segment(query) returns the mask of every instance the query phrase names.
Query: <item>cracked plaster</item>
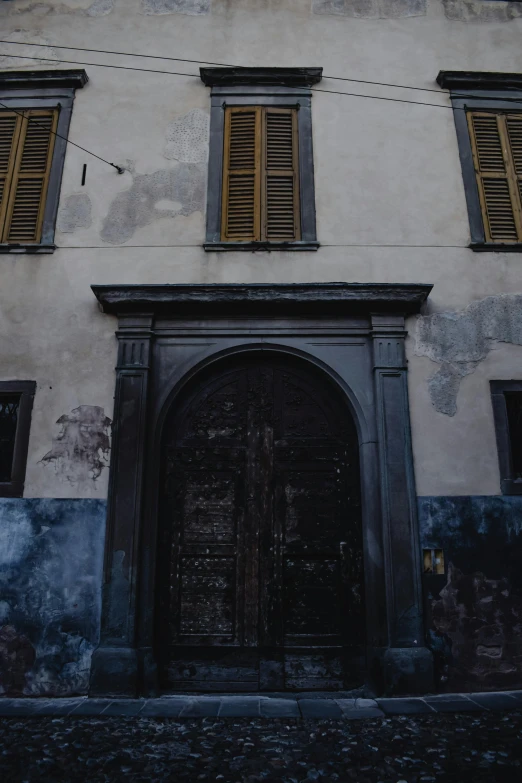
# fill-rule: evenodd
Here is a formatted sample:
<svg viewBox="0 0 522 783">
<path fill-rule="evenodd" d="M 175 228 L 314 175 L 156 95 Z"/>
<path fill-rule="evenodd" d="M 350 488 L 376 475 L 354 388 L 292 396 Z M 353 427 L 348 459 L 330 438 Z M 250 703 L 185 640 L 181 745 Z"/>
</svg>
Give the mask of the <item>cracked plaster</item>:
<svg viewBox="0 0 522 783">
<path fill-rule="evenodd" d="M 206 163 L 208 158 L 209 128 L 209 114 L 201 109 L 196 108 L 174 121 L 168 126 L 166 134 L 167 143 L 163 153 L 166 158 L 186 163 Z"/>
<path fill-rule="evenodd" d="M 29 14 L 39 17 L 44 17 L 50 15 L 85 15 L 91 17 L 101 17 L 110 14 L 113 10 L 115 0 L 75 0 L 71 0 L 67 3 L 25 2 L 21 2 L 13 3 L 3 4 L 1 9 L 3 13 L 12 16 L 16 15 Z"/>
<path fill-rule="evenodd" d="M 427 15 L 427 0 L 312 0 L 312 13 L 320 15 L 335 15 L 355 18 L 374 19 L 398 18 Z"/>
<path fill-rule="evenodd" d="M 210 13 L 211 4 L 211 0 L 142 0 L 141 5 L 142 12 L 146 15 L 158 15 L 173 14 L 177 13 L 187 15 L 204 15 Z"/>
<path fill-rule="evenodd" d="M 121 244 L 132 238 L 136 229 L 149 224 L 158 219 L 190 215 L 195 212 L 203 212 L 206 192 L 206 168 L 205 164 L 187 163 L 180 163 L 174 168 L 155 171 L 151 174 L 133 175 L 133 182 L 131 188 L 118 194 L 111 204 L 101 232 L 102 240 L 114 244 Z"/>
<path fill-rule="evenodd" d="M 501 2 L 489 0 L 442 0 L 445 14 L 448 19 L 453 21 L 472 22 L 507 22 L 522 17 L 522 2 Z"/>
<path fill-rule="evenodd" d="M 426 356 L 433 361 L 440 364 L 440 368 L 428 381 L 429 392 L 432 404 L 437 411 L 449 416 L 454 416 L 457 411 L 457 398 L 461 379 L 475 370 L 478 365 L 494 347 L 495 341 L 522 345 L 522 294 L 503 294 L 484 298 L 473 303 L 462 311 L 437 313 L 427 316 L 419 316 L 417 320 L 415 342 L 415 355 Z"/>
</svg>

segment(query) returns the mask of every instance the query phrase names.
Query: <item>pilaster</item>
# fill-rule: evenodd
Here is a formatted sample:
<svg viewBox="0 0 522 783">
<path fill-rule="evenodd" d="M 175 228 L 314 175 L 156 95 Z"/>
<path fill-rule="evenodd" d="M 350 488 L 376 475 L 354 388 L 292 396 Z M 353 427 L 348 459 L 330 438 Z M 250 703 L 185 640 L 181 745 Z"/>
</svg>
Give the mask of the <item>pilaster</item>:
<svg viewBox="0 0 522 783">
<path fill-rule="evenodd" d="M 91 670 L 90 694 L 116 694 L 122 696 L 135 696 L 138 688 L 138 658 L 136 648 L 136 614 L 137 564 L 140 536 L 146 425 L 147 395 L 149 379 L 153 315 L 148 314 L 134 314 L 120 317 L 118 332 L 118 357 L 113 426 L 111 472 L 107 525 L 100 647 L 94 652 Z"/>
</svg>

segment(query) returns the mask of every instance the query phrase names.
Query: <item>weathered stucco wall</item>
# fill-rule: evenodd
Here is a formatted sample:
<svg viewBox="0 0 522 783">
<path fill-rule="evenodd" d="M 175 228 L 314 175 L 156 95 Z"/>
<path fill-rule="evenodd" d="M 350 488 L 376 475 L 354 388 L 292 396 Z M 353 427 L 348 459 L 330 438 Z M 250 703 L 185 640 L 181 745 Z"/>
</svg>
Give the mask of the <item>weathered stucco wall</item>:
<svg viewBox="0 0 522 783">
<path fill-rule="evenodd" d="M 125 167 L 123 176 L 73 146 L 67 152 L 56 238 L 59 249 L 51 256 L 3 256 L 0 271 L 0 378 L 37 380 L 26 482 L 26 497 L 106 497 L 109 454 L 96 445 L 105 432 L 80 440 L 88 469 L 67 465 L 68 447 L 60 459 L 46 457 L 63 438 L 63 424 L 80 410 L 100 408 L 104 420 L 112 418 L 115 355 L 114 320 L 97 312 L 90 283 L 321 281 L 434 282 L 427 312 L 417 326 L 411 318 L 408 349 L 414 454 L 418 492 L 423 495 L 498 494 L 499 479 L 488 385 L 489 378 L 520 377 L 522 362 L 517 319 L 493 334 L 487 325 L 490 304 L 498 315 L 507 298 L 522 295 L 519 255 L 513 254 L 474 254 L 467 248 L 469 229 L 453 118 L 446 95 L 337 80 L 333 76 L 433 89 L 438 69 L 518 70 L 522 68 L 520 3 L 423 0 L 236 0 L 67 0 L 0 2 L 3 39 L 27 43 L 27 47 L 0 45 L 0 68 L 50 68 L 85 63 L 91 82 L 76 95 L 70 139 Z M 320 89 L 438 104 L 443 108 L 316 92 L 312 101 L 318 235 L 322 245 L 317 253 L 204 254 L 201 245 L 204 236 L 209 94 L 197 76 L 197 64 L 62 50 L 63 45 L 257 65 L 323 65 L 325 76 Z M 479 360 L 471 342 L 462 354 L 463 335 L 476 328 L 480 334 Z M 101 68 L 95 63 L 168 71 L 173 75 Z M 67 63 L 48 63 L 35 57 L 63 58 Z M 86 183 L 81 185 L 83 163 L 87 164 Z M 65 440 L 77 437 L 69 426 Z"/>
<path fill-rule="evenodd" d="M 87 693 L 91 655 L 98 642 L 101 607 L 101 586 L 106 504 L 101 500 L 9 499 L 0 499 L 0 695 L 61 696 Z"/>
</svg>

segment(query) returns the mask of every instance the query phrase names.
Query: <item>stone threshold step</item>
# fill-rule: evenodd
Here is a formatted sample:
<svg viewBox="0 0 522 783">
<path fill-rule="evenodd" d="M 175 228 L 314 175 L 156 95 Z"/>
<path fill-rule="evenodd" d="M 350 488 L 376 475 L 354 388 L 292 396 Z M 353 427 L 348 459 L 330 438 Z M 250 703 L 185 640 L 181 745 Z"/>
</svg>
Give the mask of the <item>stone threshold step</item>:
<svg viewBox="0 0 522 783">
<path fill-rule="evenodd" d="M 17 717 L 69 716 L 74 717 L 99 716 L 135 716 L 151 718 L 164 717 L 184 719 L 209 717 L 224 718 L 258 717 L 275 718 L 324 718 L 344 720 L 370 718 L 381 718 L 385 716 L 499 710 L 522 709 L 522 690 L 509 692 L 459 693 L 400 698 L 342 698 L 309 694 L 271 694 L 255 695 L 201 694 L 195 695 L 179 694 L 150 699 L 98 699 L 83 697 L 51 699 L 45 698 L 0 698 L 0 717 Z"/>
</svg>

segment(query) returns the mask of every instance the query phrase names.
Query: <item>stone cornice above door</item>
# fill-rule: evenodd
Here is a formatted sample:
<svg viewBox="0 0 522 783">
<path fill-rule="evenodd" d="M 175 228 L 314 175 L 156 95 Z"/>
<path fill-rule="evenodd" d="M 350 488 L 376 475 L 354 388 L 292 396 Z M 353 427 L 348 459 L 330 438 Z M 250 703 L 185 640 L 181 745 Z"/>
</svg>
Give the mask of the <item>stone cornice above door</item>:
<svg viewBox="0 0 522 783">
<path fill-rule="evenodd" d="M 225 316 L 236 315 L 268 315 L 278 314 L 303 316 L 315 314 L 344 316 L 381 311 L 400 313 L 406 315 L 417 313 L 428 297 L 433 286 L 429 284 L 350 283 L 336 282 L 330 283 L 256 284 L 216 284 L 114 285 L 91 285 L 103 313 L 119 315 L 144 312 L 158 314 L 202 316 L 208 314 Z"/>
</svg>

